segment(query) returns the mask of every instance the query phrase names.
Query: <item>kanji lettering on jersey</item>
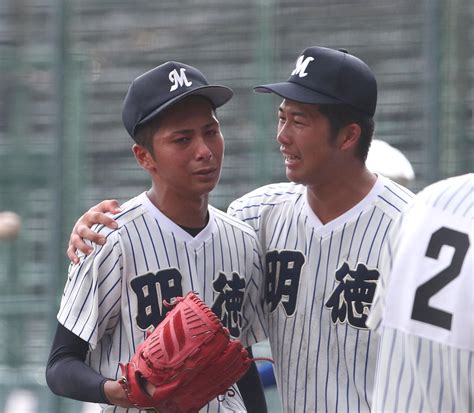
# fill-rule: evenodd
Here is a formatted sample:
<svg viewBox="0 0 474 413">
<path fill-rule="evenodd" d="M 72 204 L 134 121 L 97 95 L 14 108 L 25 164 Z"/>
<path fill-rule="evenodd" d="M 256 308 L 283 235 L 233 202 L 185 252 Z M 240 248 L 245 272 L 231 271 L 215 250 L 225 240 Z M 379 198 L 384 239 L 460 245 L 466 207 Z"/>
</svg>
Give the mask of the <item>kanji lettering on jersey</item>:
<svg viewBox="0 0 474 413">
<path fill-rule="evenodd" d="M 136 319 L 138 327 L 145 330 L 151 326 L 156 327 L 164 318 L 169 309 L 163 306 L 163 301 L 171 302 L 171 299 L 183 295 L 182 284 L 181 285 L 182 276 L 178 269 L 174 268 L 167 268 L 154 273 L 149 273 L 135 277 L 130 282 L 131 287 L 137 296 L 137 300 L 138 306 Z"/>
<path fill-rule="evenodd" d="M 347 322 L 354 327 L 363 329 L 367 329 L 366 322 L 369 311 L 372 303 L 379 274 L 378 270 L 369 270 L 364 264 L 359 263 L 355 270 L 351 270 L 347 262 L 344 263 L 336 272 L 335 276 L 338 284 L 325 304 L 327 308 L 331 308 L 331 318 L 334 323 L 340 322 L 341 323 Z"/>
<path fill-rule="evenodd" d="M 299 251 L 292 251 L 288 250 L 278 251 L 274 250 L 266 253 L 266 273 L 265 277 L 266 300 L 270 307 L 270 311 L 274 311 L 281 301 L 287 315 L 292 315 L 295 311 L 299 282 L 302 268 L 305 261 L 304 255 Z"/>
<path fill-rule="evenodd" d="M 216 315 L 220 318 L 223 324 L 229 331 L 232 337 L 239 337 L 242 326 L 242 306 L 245 288 L 245 279 L 240 277 L 236 272 L 233 272 L 230 280 L 226 277 L 225 273 L 220 272 L 218 277 L 214 280 L 213 285 L 214 290 L 219 293 L 214 303 L 212 309 Z"/>
</svg>

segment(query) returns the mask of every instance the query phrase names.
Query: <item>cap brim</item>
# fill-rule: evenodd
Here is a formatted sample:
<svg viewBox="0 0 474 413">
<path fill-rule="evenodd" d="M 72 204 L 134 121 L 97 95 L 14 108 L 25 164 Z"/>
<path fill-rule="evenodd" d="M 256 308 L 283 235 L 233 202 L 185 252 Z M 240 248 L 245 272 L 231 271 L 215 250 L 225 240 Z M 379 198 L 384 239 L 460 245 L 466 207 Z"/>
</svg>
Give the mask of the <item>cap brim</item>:
<svg viewBox="0 0 474 413">
<path fill-rule="evenodd" d="M 214 108 L 218 108 L 228 102 L 233 97 L 233 91 L 229 87 L 218 85 L 206 85 L 188 91 L 168 101 L 159 107 L 138 123 L 137 126 L 142 124 L 150 120 L 158 115 L 162 112 L 186 97 L 194 95 L 201 96 L 208 99 L 213 104 Z"/>
<path fill-rule="evenodd" d="M 258 93 L 273 93 L 279 95 L 280 97 L 298 102 L 312 104 L 320 104 L 343 103 L 339 100 L 292 82 L 282 82 L 273 84 L 261 85 L 254 87 L 254 91 Z"/>
</svg>

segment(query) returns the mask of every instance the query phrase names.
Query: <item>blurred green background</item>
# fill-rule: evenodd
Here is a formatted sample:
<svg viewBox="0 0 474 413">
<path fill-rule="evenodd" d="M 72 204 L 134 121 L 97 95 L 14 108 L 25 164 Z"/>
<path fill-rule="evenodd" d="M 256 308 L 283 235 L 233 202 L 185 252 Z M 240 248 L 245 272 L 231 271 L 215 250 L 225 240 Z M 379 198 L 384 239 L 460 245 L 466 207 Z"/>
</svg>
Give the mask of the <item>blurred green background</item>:
<svg viewBox="0 0 474 413">
<path fill-rule="evenodd" d="M 130 149 L 132 144 L 121 123 L 121 103 L 131 79 L 166 60 L 178 60 L 199 67 L 211 81 L 234 88 L 235 98 L 218 112 L 226 140 L 226 158 L 220 185 L 212 194 L 212 204 L 224 210 L 233 199 L 261 184 L 285 180 L 283 164 L 275 140 L 277 98 L 252 93 L 252 85 L 287 79 L 298 54 L 310 44 L 345 49 L 365 60 L 377 75 L 380 99 L 376 115 L 376 136 L 403 151 L 414 167 L 416 178 L 410 188 L 415 191 L 436 180 L 473 170 L 474 152 L 474 46 L 474 2 L 470 0 L 279 0 L 158 0 L 0 0 L 0 210 L 15 210 L 22 218 L 22 231 L 15 241 L 0 241 L 0 412 L 78 412 L 82 405 L 53 396 L 45 386 L 44 369 L 68 264 L 65 252 L 69 233 L 76 218 L 95 202 L 111 197 L 124 201 L 147 188 L 148 177 L 136 164 Z"/>
</svg>

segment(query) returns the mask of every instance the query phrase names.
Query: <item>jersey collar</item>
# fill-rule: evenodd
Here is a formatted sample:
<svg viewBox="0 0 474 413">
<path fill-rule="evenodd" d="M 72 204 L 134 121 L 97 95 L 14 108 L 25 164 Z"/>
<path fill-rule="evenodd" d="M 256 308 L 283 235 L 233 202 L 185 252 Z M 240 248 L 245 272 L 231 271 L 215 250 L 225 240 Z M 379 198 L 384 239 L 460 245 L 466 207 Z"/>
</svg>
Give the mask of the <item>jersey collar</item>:
<svg viewBox="0 0 474 413">
<path fill-rule="evenodd" d="M 152 203 L 145 192 L 144 192 L 137 197 L 146 211 L 156 219 L 163 230 L 173 233 L 176 239 L 180 241 L 185 242 L 188 244 L 197 245 L 201 244 L 209 238 L 213 232 L 215 227 L 215 217 L 213 209 L 211 206 L 208 207 L 209 221 L 202 231 L 195 237 L 192 236 L 164 214 Z"/>
<path fill-rule="evenodd" d="M 377 200 L 379 195 L 384 191 L 385 182 L 386 178 L 378 174 L 377 179 L 369 193 L 356 205 L 338 217 L 327 223 L 323 224 L 311 208 L 307 200 L 307 187 L 306 190 L 304 205 L 304 211 L 308 218 L 308 222 L 320 235 L 324 236 L 345 223 L 357 218 L 361 212 L 369 208 Z"/>
</svg>

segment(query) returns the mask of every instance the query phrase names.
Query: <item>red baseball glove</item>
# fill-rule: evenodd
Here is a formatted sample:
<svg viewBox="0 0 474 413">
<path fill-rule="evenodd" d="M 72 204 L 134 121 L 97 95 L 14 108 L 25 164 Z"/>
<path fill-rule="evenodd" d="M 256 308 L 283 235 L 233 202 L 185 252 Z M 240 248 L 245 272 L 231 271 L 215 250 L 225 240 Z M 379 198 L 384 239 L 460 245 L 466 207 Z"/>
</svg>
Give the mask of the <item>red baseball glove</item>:
<svg viewBox="0 0 474 413">
<path fill-rule="evenodd" d="M 189 293 L 184 297 L 177 298 L 174 307 L 165 318 L 137 349 L 129 363 L 121 366 L 123 376 L 119 381 L 124 388 L 131 403 L 140 408 L 155 408 L 161 413 L 191 413 L 196 412 L 217 396 L 226 393 L 228 389 L 244 375 L 252 363 L 247 352 L 238 340 L 231 340 L 228 331 L 212 311 L 193 293 Z M 147 394 L 144 386 L 147 381 L 157 387 L 152 395 Z"/>
</svg>

